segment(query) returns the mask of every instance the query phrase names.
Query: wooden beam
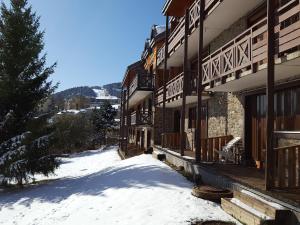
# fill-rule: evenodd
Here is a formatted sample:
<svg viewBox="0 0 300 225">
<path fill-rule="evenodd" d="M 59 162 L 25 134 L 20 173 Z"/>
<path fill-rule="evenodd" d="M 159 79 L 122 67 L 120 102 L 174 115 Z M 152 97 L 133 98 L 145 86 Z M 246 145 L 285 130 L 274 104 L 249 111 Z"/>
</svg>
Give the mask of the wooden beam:
<svg viewBox="0 0 300 225">
<path fill-rule="evenodd" d="M 128 84 L 127 88 L 127 92 L 126 90 L 127 96 L 126 112 L 126 121 L 127 119 L 126 124 L 126 141 L 125 154 L 128 154 L 128 150 L 129 138 L 129 130 L 128 117 L 130 116 L 129 109 L 129 95 L 130 89 Z"/>
<path fill-rule="evenodd" d="M 121 97 L 121 112 L 120 117 L 121 121 L 120 128 L 120 147 L 122 151 L 124 151 L 123 147 L 124 139 L 124 134 L 125 118 L 125 107 L 124 100 L 125 102 L 124 97 L 124 90 L 122 86 Z"/>
<path fill-rule="evenodd" d="M 189 25 L 189 9 L 186 9 L 185 16 L 185 25 L 184 44 L 184 65 L 183 84 L 182 103 L 181 114 L 181 118 L 180 137 L 181 140 L 180 145 L 180 150 L 181 156 L 184 156 L 184 152 L 186 147 L 185 125 L 186 98 L 187 92 L 187 83 L 189 78 L 188 61 L 188 45 Z"/>
<path fill-rule="evenodd" d="M 274 186 L 274 145 L 273 141 L 274 133 L 274 94 L 275 78 L 274 80 L 275 72 L 275 63 L 274 61 L 275 51 L 275 1 L 274 0 L 267 0 L 267 11 L 268 25 L 267 23 L 268 31 L 268 55 L 267 59 L 268 63 L 267 74 L 267 117 L 266 142 L 266 155 L 265 176 L 265 180 L 266 190 L 271 190 Z"/>
<path fill-rule="evenodd" d="M 169 17 L 167 14 L 166 19 L 166 24 L 165 41 L 165 51 L 164 66 L 163 83 L 163 106 L 162 131 L 163 135 L 166 131 L 166 92 L 167 86 L 166 88 L 167 80 L 167 75 L 168 68 L 167 70 L 168 54 L 168 48 L 169 30 Z"/>
<path fill-rule="evenodd" d="M 203 74 L 202 76 L 203 55 L 203 41 L 204 21 L 205 1 L 206 0 L 200 0 L 199 3 L 200 7 L 199 28 L 198 52 L 198 66 L 197 87 L 197 112 L 195 138 L 195 155 L 196 163 L 200 163 L 201 159 L 201 140 L 202 134 L 201 130 L 202 114 L 202 95 L 203 89 L 202 80 Z"/>
</svg>

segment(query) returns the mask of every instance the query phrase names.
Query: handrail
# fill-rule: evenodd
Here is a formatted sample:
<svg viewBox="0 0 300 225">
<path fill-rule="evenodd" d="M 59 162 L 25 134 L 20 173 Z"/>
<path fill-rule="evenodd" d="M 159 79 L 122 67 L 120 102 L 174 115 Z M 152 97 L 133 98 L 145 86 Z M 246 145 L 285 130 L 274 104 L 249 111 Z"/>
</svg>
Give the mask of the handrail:
<svg viewBox="0 0 300 225">
<path fill-rule="evenodd" d="M 293 149 L 300 148 L 300 145 L 289 145 L 287 146 L 286 146 L 274 148 L 275 151 L 279 151 L 289 149 Z"/>
<path fill-rule="evenodd" d="M 169 46 L 172 42 L 182 30 L 184 26 L 185 22 L 185 17 L 181 17 L 183 18 L 180 18 L 179 22 L 172 32 L 169 37 L 168 44 Z M 219 3 L 221 1 L 217 0 L 206 0 L 205 3 L 205 16 L 209 16 L 207 15 L 212 11 L 209 11 L 215 7 L 213 7 L 214 3 L 215 5 Z M 165 44 L 158 50 L 157 59 L 157 63 L 158 65 L 163 61 L 166 56 L 165 57 L 164 52 Z M 194 2 L 189 8 L 191 12 L 194 8 L 194 7 L 198 7 L 200 0 L 196 0 L 198 1 L 194 1 Z M 199 16 L 198 15 L 196 19 L 195 17 L 194 23 L 190 25 L 192 26 L 195 25 L 196 21 L 200 18 L 198 18 Z M 197 12 L 198 12 L 198 10 L 194 10 Z M 169 49 L 169 51 L 171 50 L 173 49 Z M 190 14 L 189 16 L 191 16 Z"/>
<path fill-rule="evenodd" d="M 181 72 L 181 73 L 177 75 L 169 81 L 168 81 L 166 85 L 168 86 L 170 84 L 175 81 L 182 76 L 183 76 L 184 72 Z"/>
<path fill-rule="evenodd" d="M 300 140 L 300 131 L 274 131 L 274 134 L 276 138 L 291 139 Z"/>
</svg>

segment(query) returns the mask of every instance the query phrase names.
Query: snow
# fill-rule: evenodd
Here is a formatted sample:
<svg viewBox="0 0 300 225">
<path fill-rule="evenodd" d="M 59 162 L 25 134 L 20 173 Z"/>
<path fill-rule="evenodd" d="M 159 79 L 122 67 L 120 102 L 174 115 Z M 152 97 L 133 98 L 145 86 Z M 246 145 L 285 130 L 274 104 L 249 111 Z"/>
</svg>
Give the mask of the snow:
<svg viewBox="0 0 300 225">
<path fill-rule="evenodd" d="M 88 110 L 86 109 L 77 110 L 73 109 L 68 109 L 70 110 L 65 110 L 57 113 L 57 115 L 68 114 L 75 114 L 76 115 L 80 113 L 84 113 Z"/>
<path fill-rule="evenodd" d="M 117 99 L 119 99 L 115 96 L 112 96 L 108 93 L 106 89 L 93 89 L 93 90 L 97 96 L 96 95 L 96 99 L 110 100 Z"/>
<path fill-rule="evenodd" d="M 70 224 L 75 225 L 92 224 L 114 225 L 118 224 L 125 225 L 151 225 L 155 224 L 168 225 L 175 225 L 188 224 L 192 219 L 219 220 L 234 220 L 220 208 L 218 204 L 195 198 L 191 194 L 192 183 L 163 163 L 153 158 L 149 155 L 144 155 L 121 161 L 115 146 L 105 150 L 90 151 L 80 154 L 76 154 L 69 158 L 63 159 L 63 163 L 54 176 L 50 177 L 48 181 L 44 181 L 43 184 L 37 185 L 18 191 L 0 194 L 0 224 L 36 225 Z M 41 176 L 36 178 L 40 181 L 46 178 Z"/>
<path fill-rule="evenodd" d="M 117 110 L 120 109 L 121 105 L 119 104 L 115 104 L 111 106 L 113 107 L 113 108 Z"/>
<path fill-rule="evenodd" d="M 272 218 L 257 210 L 244 203 L 238 199 L 234 198 L 233 197 L 230 201 L 235 204 L 257 216 L 261 218 L 261 219 L 268 220 L 272 220 Z"/>
<path fill-rule="evenodd" d="M 258 200 L 276 209 L 281 210 L 285 209 L 284 207 L 276 203 L 268 201 L 258 196 L 253 193 L 246 190 L 242 190 L 242 194 L 243 193 L 257 199 Z"/>
</svg>

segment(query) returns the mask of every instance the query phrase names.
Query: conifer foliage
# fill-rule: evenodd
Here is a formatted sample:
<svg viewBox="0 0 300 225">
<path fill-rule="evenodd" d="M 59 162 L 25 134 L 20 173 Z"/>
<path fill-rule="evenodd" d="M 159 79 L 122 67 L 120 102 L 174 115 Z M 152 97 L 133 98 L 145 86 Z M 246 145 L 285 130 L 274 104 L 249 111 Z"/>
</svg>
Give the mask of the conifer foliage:
<svg viewBox="0 0 300 225">
<path fill-rule="evenodd" d="M 98 139 L 101 140 L 105 140 L 107 133 L 116 125 L 115 120 L 117 114 L 117 110 L 113 108 L 109 102 L 107 101 L 105 101 L 101 107 L 99 108 L 101 109 L 94 109 L 92 113 L 91 119 L 95 132 L 98 136 Z"/>
<path fill-rule="evenodd" d="M 40 19 L 28 4 L 27 0 L 10 0 L 10 7 L 2 3 L 1 7 L 0 24 L 0 131 L 0 173 L 9 179 L 15 180 L 20 184 L 27 180 L 30 174 L 41 173 L 47 175 L 57 167 L 57 162 L 51 155 L 47 147 L 51 142 L 51 134 L 47 126 L 47 120 L 44 116 L 40 121 L 37 115 L 38 106 L 48 97 L 52 94 L 55 88 L 48 79 L 54 72 L 55 64 L 49 67 L 46 66 L 46 56 L 43 52 L 44 46 L 44 32 L 40 30 Z M 39 120 L 39 128 L 35 130 L 29 130 L 30 124 L 35 120 Z"/>
</svg>

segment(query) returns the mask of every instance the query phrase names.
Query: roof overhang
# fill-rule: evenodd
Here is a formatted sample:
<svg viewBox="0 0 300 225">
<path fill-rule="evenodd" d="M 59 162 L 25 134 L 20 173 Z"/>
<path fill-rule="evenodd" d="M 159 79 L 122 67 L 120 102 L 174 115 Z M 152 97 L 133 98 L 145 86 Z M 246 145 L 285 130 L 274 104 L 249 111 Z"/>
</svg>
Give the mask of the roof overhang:
<svg viewBox="0 0 300 225">
<path fill-rule="evenodd" d="M 142 67 L 142 62 L 140 61 L 138 61 L 128 66 L 125 73 L 122 83 L 122 87 L 124 87 L 128 86 L 131 81 L 135 75 L 137 69 Z"/>
<path fill-rule="evenodd" d="M 169 15 L 167 16 L 181 17 L 185 15 L 185 11 L 189 6 L 190 8 L 191 4 L 196 0 L 167 0 L 163 8 L 162 14 L 163 13 L 165 16 Z"/>
</svg>

